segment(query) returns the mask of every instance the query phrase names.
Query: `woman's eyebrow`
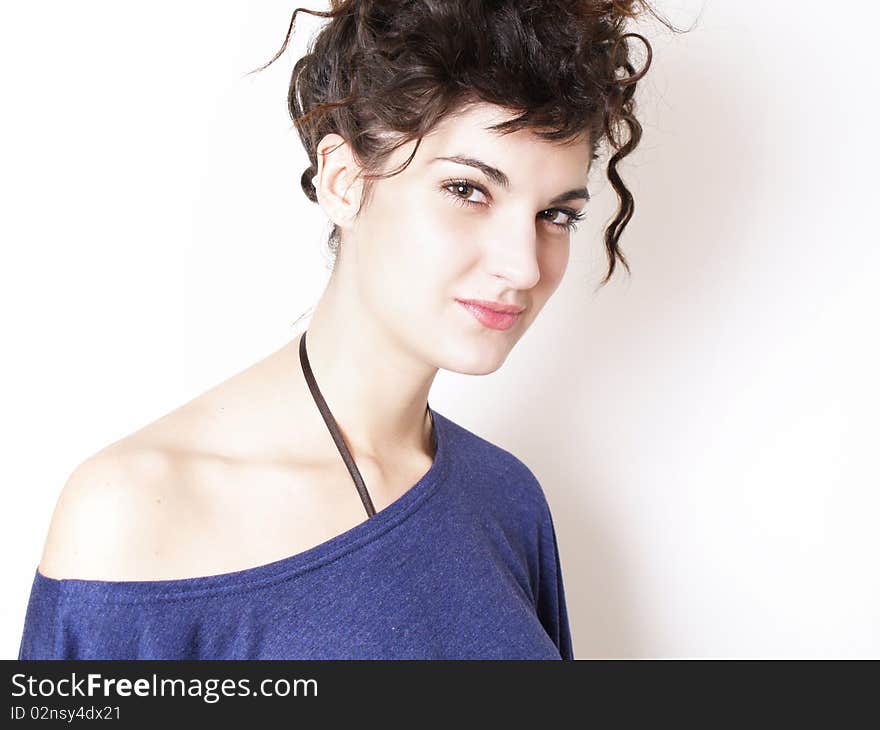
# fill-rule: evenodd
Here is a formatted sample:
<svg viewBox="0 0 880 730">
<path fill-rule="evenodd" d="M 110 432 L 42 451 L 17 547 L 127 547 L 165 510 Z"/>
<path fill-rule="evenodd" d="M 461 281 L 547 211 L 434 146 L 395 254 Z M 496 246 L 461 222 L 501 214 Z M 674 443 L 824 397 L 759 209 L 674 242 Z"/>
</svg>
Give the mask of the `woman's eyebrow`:
<svg viewBox="0 0 880 730">
<path fill-rule="evenodd" d="M 586 187 L 572 189 L 555 197 L 551 201 L 551 205 L 565 202 L 577 199 L 582 199 L 587 202 L 589 201 L 591 196 Z"/>
<path fill-rule="evenodd" d="M 429 162 L 440 160 L 448 161 L 476 168 L 483 172 L 487 177 L 500 186 L 506 189 L 510 187 L 509 179 L 506 174 L 495 167 L 475 158 L 459 155 L 455 155 L 447 157 L 436 157 Z"/>
<path fill-rule="evenodd" d="M 505 189 L 509 189 L 510 183 L 508 176 L 497 168 L 478 159 L 462 155 L 455 155 L 451 156 L 442 156 L 433 158 L 429 163 L 440 160 L 447 161 L 472 167 L 480 170 L 488 178 Z M 556 196 L 551 200 L 551 204 L 555 204 L 578 199 L 589 201 L 591 197 L 586 187 L 572 189 Z"/>
</svg>

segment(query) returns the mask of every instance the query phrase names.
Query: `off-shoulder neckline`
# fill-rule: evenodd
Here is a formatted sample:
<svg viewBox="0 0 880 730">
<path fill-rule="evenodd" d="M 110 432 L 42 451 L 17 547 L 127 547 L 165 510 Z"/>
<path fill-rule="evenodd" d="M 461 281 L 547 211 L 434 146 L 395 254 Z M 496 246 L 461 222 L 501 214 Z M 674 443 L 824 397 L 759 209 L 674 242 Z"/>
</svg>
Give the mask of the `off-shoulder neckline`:
<svg viewBox="0 0 880 730">
<path fill-rule="evenodd" d="M 393 502 L 348 530 L 301 552 L 267 563 L 234 571 L 195 577 L 151 580 L 126 580 L 122 581 L 72 578 L 51 578 L 41 573 L 38 565 L 34 578 L 35 585 L 49 589 L 63 591 L 65 595 L 89 602 L 110 603 L 137 603 L 151 601 L 191 600 L 204 596 L 234 593 L 273 585 L 322 566 L 358 549 L 383 535 L 416 511 L 446 479 L 450 467 L 449 420 L 428 405 L 432 417 L 435 451 L 433 463 L 418 481 Z"/>
</svg>

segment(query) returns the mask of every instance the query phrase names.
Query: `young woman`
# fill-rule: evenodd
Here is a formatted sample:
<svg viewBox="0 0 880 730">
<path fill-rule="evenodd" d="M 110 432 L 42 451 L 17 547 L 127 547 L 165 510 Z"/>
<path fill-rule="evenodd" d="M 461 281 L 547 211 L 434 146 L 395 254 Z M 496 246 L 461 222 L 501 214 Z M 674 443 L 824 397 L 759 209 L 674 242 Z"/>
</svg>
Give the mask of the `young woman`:
<svg viewBox="0 0 880 730">
<path fill-rule="evenodd" d="M 303 191 L 334 223 L 328 246 L 337 258 L 308 327 L 288 345 L 142 429 L 104 448 L 75 468 L 62 490 L 34 579 L 18 658 L 567 659 L 574 658 L 553 521 L 541 485 L 518 457 L 484 439 L 429 407 L 429 390 L 439 368 L 481 376 L 496 371 L 533 322 L 564 276 L 571 237 L 590 195 L 585 185 L 600 144 L 607 140 L 615 150 L 606 172 L 621 202 L 604 236 L 610 270 L 625 260 L 617 244 L 634 206 L 616 165 L 639 143 L 640 126 L 633 115 L 633 89 L 650 62 L 650 47 L 644 37 L 622 32 L 642 3 L 496 0 L 490 2 L 334 1 L 328 21 L 294 69 L 288 104 L 312 164 L 301 177 Z M 627 34 L 639 38 L 649 50 L 644 69 L 637 75 L 630 61 Z"/>
</svg>

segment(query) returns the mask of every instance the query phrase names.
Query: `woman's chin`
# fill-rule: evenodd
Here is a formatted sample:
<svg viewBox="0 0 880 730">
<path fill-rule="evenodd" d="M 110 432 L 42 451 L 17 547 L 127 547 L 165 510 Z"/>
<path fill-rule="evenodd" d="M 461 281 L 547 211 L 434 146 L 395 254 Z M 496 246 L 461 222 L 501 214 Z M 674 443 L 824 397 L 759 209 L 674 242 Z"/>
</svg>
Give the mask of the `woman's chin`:
<svg viewBox="0 0 880 730">
<path fill-rule="evenodd" d="M 443 362 L 439 365 L 442 369 L 466 375 L 488 375 L 499 369 L 504 363 L 510 351 L 509 347 L 499 347 L 489 348 L 485 342 L 470 343 L 464 343 L 453 353 L 448 353 Z"/>
</svg>

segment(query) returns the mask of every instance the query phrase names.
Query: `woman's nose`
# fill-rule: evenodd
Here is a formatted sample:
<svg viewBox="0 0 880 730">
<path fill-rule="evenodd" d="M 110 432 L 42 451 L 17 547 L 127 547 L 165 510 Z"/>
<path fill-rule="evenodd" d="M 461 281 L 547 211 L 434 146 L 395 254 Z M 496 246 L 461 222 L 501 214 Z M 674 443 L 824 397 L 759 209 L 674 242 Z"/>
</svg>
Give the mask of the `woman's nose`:
<svg viewBox="0 0 880 730">
<path fill-rule="evenodd" d="M 494 276 L 505 279 L 511 287 L 518 289 L 530 289 L 538 282 L 540 275 L 538 252 L 539 241 L 533 217 L 530 225 L 520 223 L 513 225 L 506 225 L 491 238 L 491 243 L 487 247 L 485 253 L 487 270 Z"/>
</svg>

